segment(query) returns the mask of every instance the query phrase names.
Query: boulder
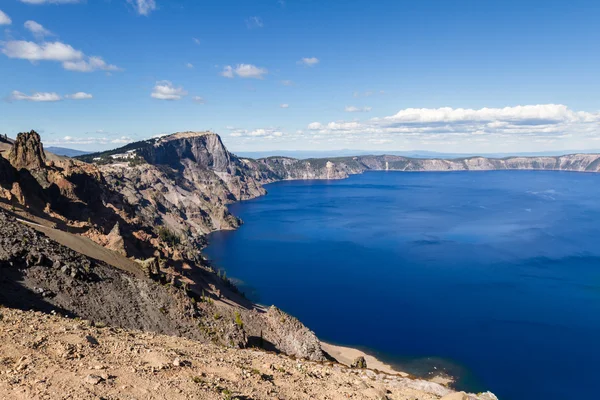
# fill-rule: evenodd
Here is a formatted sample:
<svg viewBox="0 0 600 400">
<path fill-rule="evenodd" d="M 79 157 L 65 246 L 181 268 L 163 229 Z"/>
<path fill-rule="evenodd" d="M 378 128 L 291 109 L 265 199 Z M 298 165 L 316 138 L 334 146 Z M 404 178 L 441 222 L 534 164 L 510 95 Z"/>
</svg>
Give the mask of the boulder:
<svg viewBox="0 0 600 400">
<path fill-rule="evenodd" d="M 367 367 L 367 363 L 364 357 L 362 356 L 360 356 L 356 358 L 351 365 L 351 368 L 366 369 Z"/>
</svg>

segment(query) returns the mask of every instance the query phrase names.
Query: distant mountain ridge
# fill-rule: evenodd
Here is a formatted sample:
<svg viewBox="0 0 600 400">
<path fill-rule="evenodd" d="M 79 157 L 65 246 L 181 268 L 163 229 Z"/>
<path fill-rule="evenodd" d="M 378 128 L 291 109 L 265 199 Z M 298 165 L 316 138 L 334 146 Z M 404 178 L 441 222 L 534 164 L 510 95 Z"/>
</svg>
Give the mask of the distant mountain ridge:
<svg viewBox="0 0 600 400">
<path fill-rule="evenodd" d="M 446 153 L 424 150 L 393 151 L 361 150 L 356 150 L 342 149 L 343 150 L 311 151 L 296 150 L 254 151 L 248 151 L 234 152 L 240 157 L 257 159 L 280 156 L 301 159 L 317 158 L 338 157 L 373 155 L 390 155 L 401 156 L 411 158 L 424 158 L 428 159 L 432 158 L 451 159 L 458 158 L 475 157 L 477 156 L 490 158 L 525 157 L 558 156 L 570 154 L 593 154 L 600 153 L 600 150 L 588 150 L 584 151 L 578 150 L 547 151 L 537 152 L 497 153 Z"/>
</svg>

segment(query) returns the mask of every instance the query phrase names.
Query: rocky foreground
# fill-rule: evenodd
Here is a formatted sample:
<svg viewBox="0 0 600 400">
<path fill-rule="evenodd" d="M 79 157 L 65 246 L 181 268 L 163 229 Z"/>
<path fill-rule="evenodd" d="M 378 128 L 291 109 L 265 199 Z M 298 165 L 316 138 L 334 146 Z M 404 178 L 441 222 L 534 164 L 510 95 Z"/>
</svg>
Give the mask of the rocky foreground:
<svg viewBox="0 0 600 400">
<path fill-rule="evenodd" d="M 2 308 L 0 314 L 0 398 L 5 399 L 209 399 L 399 399 L 405 400 L 464 399 L 496 400 L 490 393 L 469 396 L 433 383 L 388 375 L 365 369 L 353 369 L 334 363 L 323 363 L 300 360 L 258 350 L 234 350 L 182 338 L 142 332 L 95 326 L 84 320 L 62 318 L 56 315 Z"/>
</svg>

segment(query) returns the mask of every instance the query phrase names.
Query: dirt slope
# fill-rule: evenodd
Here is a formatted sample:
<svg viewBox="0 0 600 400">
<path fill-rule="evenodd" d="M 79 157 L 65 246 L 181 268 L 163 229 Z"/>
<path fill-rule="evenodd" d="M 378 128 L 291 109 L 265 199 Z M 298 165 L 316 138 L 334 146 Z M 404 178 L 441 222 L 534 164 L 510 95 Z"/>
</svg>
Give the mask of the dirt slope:
<svg viewBox="0 0 600 400">
<path fill-rule="evenodd" d="M 17 400 L 50 399 L 254 399 L 393 399 L 414 400 L 437 399 L 452 393 L 449 389 L 433 383 L 377 373 L 373 371 L 350 369 L 339 364 L 299 361 L 283 356 L 256 350 L 233 350 L 175 337 L 111 328 L 97 328 L 84 321 L 63 318 L 43 313 L 0 308 L 0 398 Z M 481 400 L 494 399 L 493 397 L 479 396 Z"/>
</svg>

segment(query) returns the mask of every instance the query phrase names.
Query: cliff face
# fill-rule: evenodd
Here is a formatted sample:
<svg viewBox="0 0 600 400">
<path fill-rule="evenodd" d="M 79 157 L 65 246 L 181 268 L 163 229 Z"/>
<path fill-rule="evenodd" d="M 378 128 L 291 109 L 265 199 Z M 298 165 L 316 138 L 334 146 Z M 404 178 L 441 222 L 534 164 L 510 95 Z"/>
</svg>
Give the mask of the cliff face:
<svg viewBox="0 0 600 400">
<path fill-rule="evenodd" d="M 226 149 L 218 135 L 210 132 L 182 132 L 157 139 L 151 146 L 144 146 L 137 150 L 137 155 L 152 165 L 168 166 L 179 172 L 182 176 L 190 181 L 201 185 L 209 181 L 216 182 L 224 184 L 229 200 L 243 200 L 262 195 L 266 192 L 257 180 L 253 178 L 253 173 L 247 165 Z"/>
<path fill-rule="evenodd" d="M 275 180 L 298 179 L 338 179 L 345 178 L 349 175 L 356 174 L 371 170 L 376 171 L 465 171 L 488 170 L 548 170 L 590 172 L 600 172 L 600 154 L 575 154 L 556 157 L 514 157 L 498 159 L 482 157 L 476 157 L 456 159 L 418 159 L 389 155 L 346 157 L 323 159 L 298 160 L 289 158 L 277 157 L 272 157 L 255 161 L 269 170 Z"/>
<path fill-rule="evenodd" d="M 137 143 L 103 156 L 110 163 L 99 166 L 103 176 L 111 190 L 122 194 L 127 205 L 132 207 L 137 223 L 153 230 L 155 235 L 161 230 L 173 236 L 179 243 L 180 250 L 176 250 L 171 246 L 164 246 L 164 251 L 179 259 L 188 259 L 198 263 L 201 259 L 199 250 L 204 244 L 204 235 L 216 230 L 233 229 L 240 225 L 240 220 L 228 212 L 227 205 L 235 201 L 250 199 L 267 193 L 262 186 L 262 176 L 226 149 L 218 135 L 208 132 L 185 132 Z M 120 158 L 124 154 L 133 154 L 132 158 Z M 85 157 L 97 158 L 97 154 Z"/>
</svg>

